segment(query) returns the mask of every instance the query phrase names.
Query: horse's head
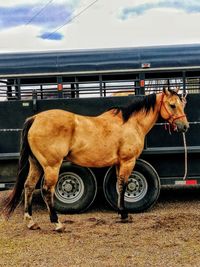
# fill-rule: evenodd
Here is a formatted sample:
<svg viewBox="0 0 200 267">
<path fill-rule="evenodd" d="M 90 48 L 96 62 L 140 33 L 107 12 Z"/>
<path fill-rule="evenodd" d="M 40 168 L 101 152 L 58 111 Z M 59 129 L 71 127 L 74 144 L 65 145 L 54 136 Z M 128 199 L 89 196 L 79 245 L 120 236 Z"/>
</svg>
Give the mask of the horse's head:
<svg viewBox="0 0 200 267">
<path fill-rule="evenodd" d="M 186 101 L 185 100 L 181 100 L 177 93 L 178 93 L 179 87 L 175 90 L 171 90 L 165 87 L 163 90 L 162 97 L 161 95 L 160 113 L 162 118 L 170 123 L 174 129 L 180 132 L 185 132 L 187 131 L 189 127 L 189 122 L 188 124 L 187 118 L 184 112 L 185 103 Z"/>
</svg>

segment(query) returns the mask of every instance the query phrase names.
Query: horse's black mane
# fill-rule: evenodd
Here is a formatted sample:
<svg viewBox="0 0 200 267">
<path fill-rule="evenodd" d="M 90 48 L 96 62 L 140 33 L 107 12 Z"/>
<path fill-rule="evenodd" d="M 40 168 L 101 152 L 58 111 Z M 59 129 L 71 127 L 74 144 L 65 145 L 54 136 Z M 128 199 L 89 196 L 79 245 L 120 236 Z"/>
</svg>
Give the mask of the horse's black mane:
<svg viewBox="0 0 200 267">
<path fill-rule="evenodd" d="M 155 105 L 156 101 L 156 94 L 149 94 L 151 95 L 143 96 L 139 96 L 135 97 L 131 103 L 129 105 L 125 106 L 120 106 L 113 108 L 116 109 L 116 114 L 118 114 L 121 110 L 122 114 L 123 120 L 125 122 L 127 122 L 130 117 L 135 113 L 139 112 L 139 111 L 143 110 L 147 113 L 146 114 L 152 109 L 154 110 Z"/>
</svg>

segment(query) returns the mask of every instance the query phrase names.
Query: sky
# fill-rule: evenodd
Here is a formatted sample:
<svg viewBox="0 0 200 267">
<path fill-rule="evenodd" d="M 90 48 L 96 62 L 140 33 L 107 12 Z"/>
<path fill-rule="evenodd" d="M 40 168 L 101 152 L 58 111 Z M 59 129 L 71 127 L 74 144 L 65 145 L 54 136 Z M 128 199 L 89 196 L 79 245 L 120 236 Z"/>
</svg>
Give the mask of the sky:
<svg viewBox="0 0 200 267">
<path fill-rule="evenodd" d="M 15 0 L 0 0 L 0 53 L 12 52 L 70 50 L 79 49 L 113 48 L 118 47 L 133 47 L 159 45 L 200 43 L 200 0 L 95 0 Z"/>
</svg>

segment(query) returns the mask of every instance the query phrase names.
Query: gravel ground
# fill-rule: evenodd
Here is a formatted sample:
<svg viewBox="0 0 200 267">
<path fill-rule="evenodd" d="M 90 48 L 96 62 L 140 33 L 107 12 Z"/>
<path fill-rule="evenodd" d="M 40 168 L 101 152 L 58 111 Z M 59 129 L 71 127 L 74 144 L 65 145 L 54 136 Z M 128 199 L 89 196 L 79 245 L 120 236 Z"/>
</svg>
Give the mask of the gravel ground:
<svg viewBox="0 0 200 267">
<path fill-rule="evenodd" d="M 65 266 L 100 266 L 154 266 L 158 267 L 193 266 L 200 266 L 200 188 L 174 189 L 168 188 L 161 191 L 161 195 L 157 203 L 154 208 L 147 212 L 139 214 L 132 214 L 132 223 L 123 224 L 117 223 L 117 214 L 105 205 L 104 201 L 96 204 L 87 212 L 83 214 L 73 215 L 60 215 L 60 219 L 65 225 L 66 229 L 64 233 L 57 233 L 53 231 L 53 227 L 49 222 L 48 214 L 39 194 L 35 194 L 33 210 L 35 219 L 41 225 L 41 230 L 33 231 L 26 229 L 23 222 L 23 206 L 18 207 L 12 218 L 7 223 L 1 217 L 0 222 L 0 266 L 14 266 L 23 267 L 46 266 L 50 267 Z M 8 192 L 0 192 L 0 197 L 3 198 Z"/>
</svg>

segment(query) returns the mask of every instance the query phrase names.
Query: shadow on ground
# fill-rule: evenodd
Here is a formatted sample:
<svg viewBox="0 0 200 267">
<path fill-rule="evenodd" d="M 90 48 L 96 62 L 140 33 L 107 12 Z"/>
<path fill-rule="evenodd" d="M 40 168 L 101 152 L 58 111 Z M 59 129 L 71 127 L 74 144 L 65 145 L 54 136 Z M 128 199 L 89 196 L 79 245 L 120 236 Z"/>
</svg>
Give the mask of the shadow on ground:
<svg viewBox="0 0 200 267">
<path fill-rule="evenodd" d="M 177 186 L 179 187 L 163 187 L 161 190 L 160 195 L 157 201 L 157 203 L 162 204 L 171 203 L 175 203 L 180 202 L 178 203 L 187 202 L 192 202 L 199 201 L 200 199 L 200 186 L 193 186 L 183 187 Z M 113 210 L 107 202 L 104 196 L 102 191 L 100 190 L 98 193 L 94 202 L 90 208 L 90 210 Z M 46 208 L 45 204 L 43 200 L 39 190 L 37 190 L 34 195 L 33 202 L 34 205 L 38 206 L 38 208 Z"/>
</svg>

